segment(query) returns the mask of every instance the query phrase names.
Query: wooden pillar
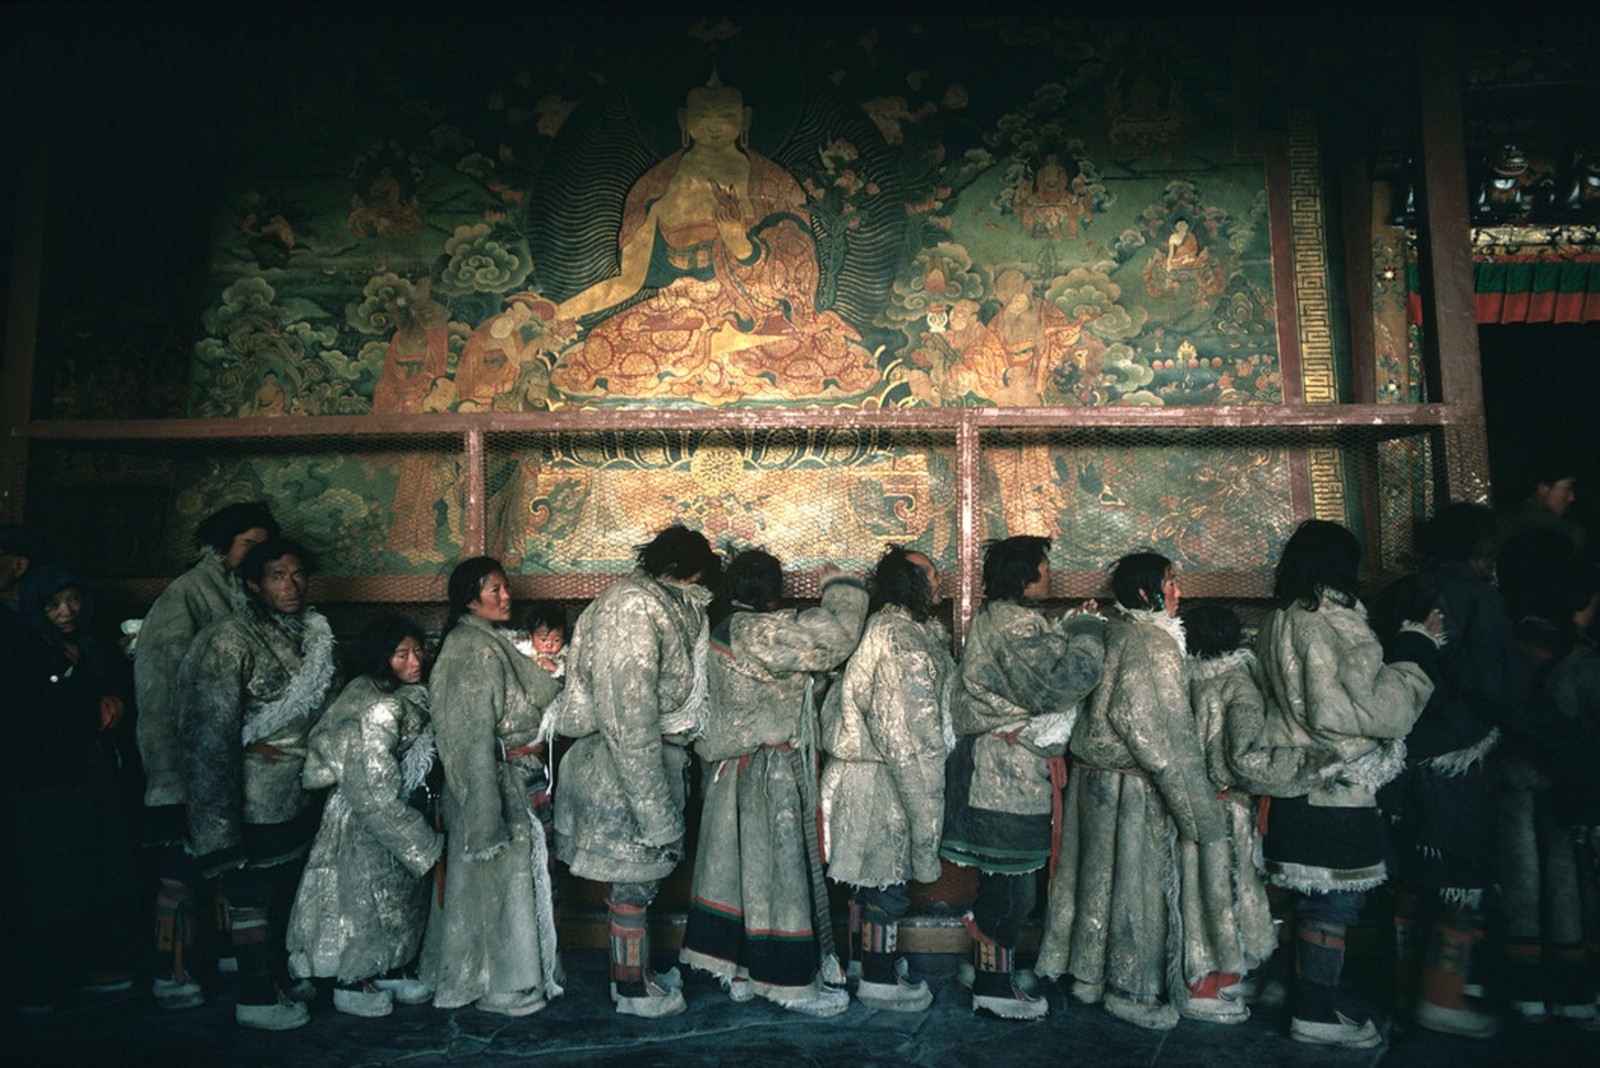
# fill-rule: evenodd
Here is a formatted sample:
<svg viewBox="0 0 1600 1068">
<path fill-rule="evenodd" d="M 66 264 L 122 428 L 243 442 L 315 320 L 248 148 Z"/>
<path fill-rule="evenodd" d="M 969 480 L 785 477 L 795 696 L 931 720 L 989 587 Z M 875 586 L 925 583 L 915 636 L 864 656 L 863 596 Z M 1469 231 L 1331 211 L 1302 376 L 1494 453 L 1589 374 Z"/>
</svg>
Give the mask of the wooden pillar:
<svg viewBox="0 0 1600 1068">
<path fill-rule="evenodd" d="M 948 592 L 953 595 L 953 623 L 955 647 L 959 656 L 972 616 L 976 610 L 978 577 L 981 573 L 978 525 L 978 485 L 980 470 L 980 437 L 977 423 L 968 410 L 963 410 L 956 432 L 958 500 L 957 505 L 957 560 L 955 589 Z"/>
<path fill-rule="evenodd" d="M 1474 275 L 1457 38 L 1447 19 L 1428 17 L 1430 23 L 1418 36 L 1425 200 L 1425 246 L 1429 267 L 1423 277 L 1423 299 L 1430 312 L 1428 344 L 1433 356 L 1436 399 L 1455 409 L 1451 425 L 1443 436 L 1444 462 L 1438 465 L 1441 495 L 1451 500 L 1488 502 L 1490 482 L 1474 292 Z"/>
<path fill-rule="evenodd" d="M 0 522 L 15 523 L 25 519 L 28 441 L 14 431 L 31 419 L 47 201 L 46 167 L 39 152 L 25 152 L 20 166 L 13 264 L 6 309 L 6 329 L 3 354 L 0 358 Z"/>
<path fill-rule="evenodd" d="M 484 431 L 474 426 L 465 432 L 462 476 L 463 508 L 463 550 L 465 556 L 477 556 L 486 553 L 486 492 L 484 442 Z"/>
</svg>

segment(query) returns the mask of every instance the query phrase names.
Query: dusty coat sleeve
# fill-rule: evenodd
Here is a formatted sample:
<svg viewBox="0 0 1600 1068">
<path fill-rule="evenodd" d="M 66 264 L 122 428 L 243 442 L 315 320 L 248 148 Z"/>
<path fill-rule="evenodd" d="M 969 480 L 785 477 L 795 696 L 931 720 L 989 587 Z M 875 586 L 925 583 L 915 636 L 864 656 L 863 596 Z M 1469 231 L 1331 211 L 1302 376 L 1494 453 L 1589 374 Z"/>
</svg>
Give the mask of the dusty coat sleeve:
<svg viewBox="0 0 1600 1068">
<path fill-rule="evenodd" d="M 1064 631 L 1051 626 L 1041 616 L 1029 632 L 1009 636 L 996 644 L 993 656 L 985 659 L 970 680 L 1030 716 L 1064 712 L 1083 699 L 1100 681 L 1104 656 L 1104 621 L 1096 617 L 1082 617 L 1069 623 Z M 997 709 L 985 702 L 972 701 L 966 713 L 987 731 L 1016 722 L 1011 710 Z"/>
<path fill-rule="evenodd" d="M 866 616 L 868 596 L 863 586 L 853 578 L 841 577 L 828 582 L 823 588 L 820 606 L 797 613 L 758 613 L 745 616 L 750 622 L 739 631 L 739 655 L 753 660 L 774 675 L 827 670 L 844 661 L 858 644 Z"/>
<path fill-rule="evenodd" d="M 142 622 L 134 667 L 135 685 L 138 713 L 135 728 L 152 804 L 178 803 L 182 798 L 178 785 L 184 780 L 183 750 L 177 743 L 177 680 L 181 663 L 198 633 L 210 622 L 226 614 L 227 606 L 220 594 L 212 593 L 215 603 L 207 596 L 207 592 L 192 572 L 180 577 L 155 603 Z"/>
<path fill-rule="evenodd" d="M 933 655 L 927 650 L 896 639 L 877 663 L 873 683 L 873 705 L 867 723 L 870 739 L 882 757 L 909 822 L 912 877 L 921 883 L 937 880 L 941 871 L 938 854 L 943 824 L 945 751 L 942 727 L 939 675 Z"/>
<path fill-rule="evenodd" d="M 617 769 L 629 809 L 639 830 L 641 844 L 653 847 L 669 846 L 684 835 L 684 823 L 668 780 L 661 750 L 659 699 L 658 695 L 659 651 L 657 645 L 602 639 L 592 651 L 592 701 L 597 725 Z M 620 612 L 651 614 L 642 594 L 629 592 L 633 606 L 619 606 Z"/>
<path fill-rule="evenodd" d="M 1306 719 L 1311 728 L 1321 734 L 1382 739 L 1403 738 L 1408 733 L 1434 688 L 1423 668 L 1409 661 L 1369 666 L 1369 659 L 1346 655 L 1321 622 L 1287 629 L 1284 635 L 1294 642 L 1291 658 L 1277 658 L 1290 677 L 1298 664 Z"/>
<path fill-rule="evenodd" d="M 1251 795 L 1294 796 L 1296 790 L 1335 758 L 1334 750 L 1289 746 L 1267 746 L 1261 741 L 1265 720 L 1265 702 L 1260 690 L 1242 674 L 1219 680 L 1220 685 L 1206 689 L 1203 700 L 1215 706 L 1210 714 L 1220 717 L 1223 725 L 1221 743 L 1228 781 Z"/>
<path fill-rule="evenodd" d="M 1206 771 L 1203 751 L 1190 706 L 1181 656 L 1176 648 L 1160 648 L 1144 634 L 1128 638 L 1145 646 L 1136 656 L 1140 669 L 1120 672 L 1116 681 L 1117 690 L 1110 707 L 1110 724 L 1126 744 L 1137 765 L 1147 772 L 1177 825 L 1180 839 L 1201 842 L 1219 841 L 1227 833 L 1223 813 Z"/>
<path fill-rule="evenodd" d="M 458 822 L 448 829 L 455 843 L 451 849 L 473 859 L 489 856 L 511 839 L 511 830 L 505 819 L 498 767 L 496 730 L 505 706 L 507 681 L 491 647 L 474 642 L 468 655 L 448 664 L 442 654 L 438 668 L 446 669 L 443 679 L 436 668 L 433 688 L 435 705 L 434 720 L 438 755 L 446 776 L 447 788 L 458 804 Z M 463 641 L 472 637 L 470 632 L 462 635 Z"/>
<path fill-rule="evenodd" d="M 178 734 L 184 755 L 190 843 L 208 877 L 243 863 L 242 828 L 244 821 L 244 752 L 241 740 L 248 681 L 253 673 L 253 653 L 250 643 L 235 640 L 227 622 L 204 631 L 180 667 L 178 694 Z"/>
<path fill-rule="evenodd" d="M 353 741 L 355 751 L 348 755 L 341 787 L 356 819 L 413 874 L 421 876 L 433 866 L 442 850 L 442 837 L 429 826 L 423 814 L 409 803 L 397 754 L 399 743 L 399 709 L 393 697 L 375 703 L 360 717 L 359 730 Z"/>
</svg>

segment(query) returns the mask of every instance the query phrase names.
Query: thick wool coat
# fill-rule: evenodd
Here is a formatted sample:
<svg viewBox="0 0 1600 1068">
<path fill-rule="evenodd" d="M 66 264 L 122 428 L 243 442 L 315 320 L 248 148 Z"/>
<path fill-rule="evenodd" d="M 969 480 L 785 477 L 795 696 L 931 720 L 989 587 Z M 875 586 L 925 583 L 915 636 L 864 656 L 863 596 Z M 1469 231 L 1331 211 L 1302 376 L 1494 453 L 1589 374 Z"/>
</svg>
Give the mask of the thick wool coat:
<svg viewBox="0 0 1600 1068">
<path fill-rule="evenodd" d="M 202 631 L 181 664 L 177 682 L 178 740 L 183 752 L 190 849 L 200 858 L 213 858 L 207 874 L 244 857 L 246 825 L 283 825 L 298 822 L 313 805 L 313 796 L 303 787 L 300 776 L 308 750 L 308 736 L 321 715 L 333 680 L 332 637 L 327 620 L 312 608 L 291 616 L 279 613 L 251 599 L 228 616 Z M 253 862 L 261 863 L 288 858 L 251 856 Z"/>
<path fill-rule="evenodd" d="M 555 978 L 555 937 L 544 835 L 529 805 L 529 787 L 543 780 L 546 767 L 532 752 L 508 758 L 512 751 L 532 746 L 538 739 L 545 710 L 559 694 L 559 683 L 516 648 L 505 634 L 474 616 L 465 616 L 447 634 L 430 678 L 431 711 L 439 760 L 445 774 L 440 810 L 446 839 L 442 896 L 432 895 L 419 976 L 435 990 L 435 1006 L 456 1008 L 488 995 L 538 989 L 550 997 L 562 991 Z"/>
<path fill-rule="evenodd" d="M 1266 848 L 1268 877 L 1277 884 L 1306 892 L 1369 889 L 1386 879 L 1382 830 L 1375 808 L 1376 790 L 1403 769 L 1406 737 L 1434 689 L 1425 663 L 1434 649 L 1430 640 L 1411 634 L 1408 658 L 1385 664 L 1383 650 L 1359 602 L 1349 606 L 1325 592 L 1313 610 L 1297 602 L 1269 613 L 1261 625 L 1255 650 L 1267 709 L 1261 740 L 1263 746 L 1334 750 L 1334 762 L 1302 782 L 1276 787 L 1275 796 L 1291 799 L 1290 804 L 1273 805 Z"/>
<path fill-rule="evenodd" d="M 1104 676 L 1074 730 L 1060 861 L 1052 888 L 1036 970 L 1043 975 L 1069 975 L 1088 985 L 1104 984 L 1106 993 L 1152 1002 L 1163 998 L 1175 1002 L 1183 996 L 1178 842 L 1215 843 L 1226 837 L 1226 820 L 1209 780 L 1184 677 L 1181 625 L 1161 612 L 1125 611 L 1107 626 Z"/>
<path fill-rule="evenodd" d="M 1000 874 L 1021 874 L 1043 868 L 1051 855 L 1052 819 L 1059 807 L 1059 778 L 1052 779 L 1051 759 L 1063 757 L 1082 700 L 1100 681 L 1104 649 L 1104 618 L 1091 614 L 1071 615 L 1053 623 L 1036 606 L 1014 599 L 988 601 L 974 620 L 965 647 L 953 710 L 953 726 L 959 740 L 947 766 L 946 812 L 942 855 L 953 862 Z"/>
<path fill-rule="evenodd" d="M 964 649 L 952 718 L 957 738 L 973 737 L 973 770 L 968 795 L 971 806 L 1009 814 L 1034 815 L 1051 812 L 1053 791 L 1047 765 L 1048 756 L 1065 754 L 1078 703 L 1100 683 L 1104 653 L 1104 619 L 1096 615 L 1075 615 L 1053 624 L 1038 608 L 1013 600 L 989 601 L 974 619 Z M 1006 732 L 1021 732 L 1018 739 L 1003 737 Z"/>
<path fill-rule="evenodd" d="M 585 610 L 576 624 L 568 662 L 568 689 L 557 729 L 576 740 L 562 760 L 556 794 L 555 823 L 557 854 L 581 878 L 604 882 L 644 883 L 666 877 L 683 857 L 686 745 L 704 725 L 707 591 L 703 587 L 662 581 L 639 571 L 609 587 Z"/>
<path fill-rule="evenodd" d="M 1250 650 L 1237 650 L 1214 659 L 1193 659 L 1188 662 L 1190 697 L 1211 783 L 1222 800 L 1228 833 L 1216 842 L 1203 843 L 1183 841 L 1179 843 L 1185 979 L 1191 982 L 1211 972 L 1246 973 L 1273 953 L 1278 941 L 1265 889 L 1254 795 L 1291 787 L 1319 771 L 1332 757 L 1331 751 L 1261 746 L 1260 737 L 1264 725 L 1265 701 L 1252 676 L 1254 657 Z"/>
<path fill-rule="evenodd" d="M 287 934 L 290 973 L 298 977 L 329 977 L 347 982 L 368 978 L 406 964 L 416 956 L 426 922 L 428 882 L 423 879 L 438 860 L 445 840 L 409 800 L 433 764 L 434 750 L 427 710 L 428 692 L 418 684 L 387 691 L 366 675 L 351 681 L 312 732 L 302 782 L 310 791 L 331 788 L 294 903 Z"/>
<path fill-rule="evenodd" d="M 184 804 L 184 755 L 178 741 L 175 684 L 180 664 L 201 630 L 231 614 L 242 594 L 239 583 L 220 555 L 207 551 L 191 569 L 174 579 L 155 601 L 141 623 L 133 668 L 138 712 L 136 727 L 141 761 L 146 780 L 145 804 L 149 807 Z"/>
<path fill-rule="evenodd" d="M 824 583 L 819 607 L 803 611 L 737 612 L 713 633 L 709 670 L 711 709 L 706 731 L 695 747 L 707 774 L 688 925 L 681 957 L 687 963 L 721 976 L 749 978 L 756 993 L 778 1000 L 801 998 L 815 992 L 819 962 L 814 919 L 816 912 L 807 833 L 816 823 L 814 752 L 817 713 L 811 699 L 813 673 L 834 669 L 850 655 L 860 638 L 869 600 L 859 581 L 839 575 Z"/>
<path fill-rule="evenodd" d="M 939 845 L 943 827 L 944 764 L 954 740 L 949 718 L 956 673 L 945 630 L 937 621 L 917 621 L 903 608 L 891 604 L 873 615 L 838 684 L 829 691 L 822 710 L 822 746 L 829 756 L 820 786 L 828 877 L 853 886 L 883 887 L 913 880 L 930 883 L 940 876 Z"/>
</svg>

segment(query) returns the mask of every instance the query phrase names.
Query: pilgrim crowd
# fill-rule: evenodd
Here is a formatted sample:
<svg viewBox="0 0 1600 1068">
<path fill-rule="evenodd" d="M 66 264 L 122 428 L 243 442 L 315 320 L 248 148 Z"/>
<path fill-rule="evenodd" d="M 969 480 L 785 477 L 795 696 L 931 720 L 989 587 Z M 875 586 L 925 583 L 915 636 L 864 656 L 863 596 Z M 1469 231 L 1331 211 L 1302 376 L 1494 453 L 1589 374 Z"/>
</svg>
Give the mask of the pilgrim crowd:
<svg viewBox="0 0 1600 1068">
<path fill-rule="evenodd" d="M 154 1003 L 172 1011 L 200 1005 L 231 970 L 238 1024 L 273 1031 L 303 1026 L 320 985 L 341 1013 L 382 1017 L 400 1003 L 528 1016 L 564 994 L 556 865 L 603 887 L 610 962 L 609 998 L 619 1014 L 658 1019 L 686 1009 L 680 968 L 655 971 L 648 919 L 662 882 L 692 854 L 693 880 L 679 964 L 714 975 L 729 998 L 830 1018 L 856 1000 L 881 1012 L 923 1013 L 933 997 L 896 945 L 914 884 L 938 881 L 945 861 L 977 870 L 977 894 L 965 916 L 972 1011 L 1012 1021 L 1047 1017 L 1044 983 L 1140 1028 L 1242 1022 L 1254 1000 L 1287 999 L 1293 1039 L 1357 1048 L 1381 1042 L 1373 1015 L 1405 1015 L 1429 1030 L 1487 1037 L 1507 1014 L 1595 1027 L 1600 947 L 1600 658 L 1594 632 L 1600 578 L 1566 513 L 1573 479 L 1553 473 L 1510 521 L 1478 505 L 1444 505 L 1419 535 L 1418 568 L 1363 603 L 1360 541 L 1340 524 L 1310 519 L 1292 532 L 1275 566 L 1272 605 L 1246 622 L 1228 604 L 1185 601 L 1174 561 L 1146 549 L 1114 562 L 1105 603 L 1053 599 L 1048 538 L 1017 535 L 984 546 L 982 599 L 955 660 L 936 563 L 912 547 L 890 546 L 867 577 L 825 566 L 811 607 L 786 607 L 781 561 L 757 548 L 723 559 L 699 532 L 671 525 L 636 549 L 636 567 L 571 618 L 558 602 L 517 609 L 505 567 L 488 556 L 462 560 L 449 575 L 442 632 L 387 614 L 345 640 L 305 598 L 313 560 L 260 503 L 227 505 L 198 527 L 199 560 L 113 641 L 96 624 L 90 590 L 21 527 L 0 528 L 0 677 L 7 690 L 3 820 L 13 1009 L 43 1012 L 72 989 L 115 989 L 149 944 L 154 892 Z M 1345 945 L 1380 888 L 1393 917 L 1393 1003 L 1349 988 Z M 1042 924 L 1032 968 L 1018 966 L 1022 930 Z"/>
</svg>

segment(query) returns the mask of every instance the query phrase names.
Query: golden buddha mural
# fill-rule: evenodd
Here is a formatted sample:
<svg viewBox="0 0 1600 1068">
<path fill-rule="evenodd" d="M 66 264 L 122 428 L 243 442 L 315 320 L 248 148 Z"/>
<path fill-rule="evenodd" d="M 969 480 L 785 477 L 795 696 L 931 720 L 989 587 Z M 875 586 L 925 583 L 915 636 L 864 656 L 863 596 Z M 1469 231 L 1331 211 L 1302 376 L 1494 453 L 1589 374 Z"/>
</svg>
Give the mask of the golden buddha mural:
<svg viewBox="0 0 1600 1068">
<path fill-rule="evenodd" d="M 722 85 L 714 74 L 708 85 L 691 90 L 677 116 L 684 146 L 645 172 L 628 190 L 617 237 L 617 270 L 543 310 L 563 334 L 586 324 L 582 339 L 556 357 L 549 383 L 558 395 L 579 401 L 612 396 L 716 405 L 743 400 L 857 399 L 881 384 L 882 375 L 856 328 L 834 311 L 818 307 L 821 266 L 805 189 L 783 166 L 747 147 L 752 114 L 738 89 Z"/>
</svg>

